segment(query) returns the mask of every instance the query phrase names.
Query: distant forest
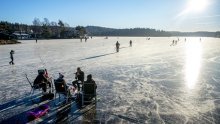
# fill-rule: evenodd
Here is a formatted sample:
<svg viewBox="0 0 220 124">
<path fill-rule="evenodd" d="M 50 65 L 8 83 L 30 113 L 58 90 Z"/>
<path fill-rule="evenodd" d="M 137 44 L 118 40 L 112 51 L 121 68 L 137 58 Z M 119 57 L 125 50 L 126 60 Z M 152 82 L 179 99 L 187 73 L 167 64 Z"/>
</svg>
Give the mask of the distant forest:
<svg viewBox="0 0 220 124">
<path fill-rule="evenodd" d="M 146 28 L 138 28 L 122 29 L 118 29 L 108 28 L 93 26 L 89 26 L 85 27 L 87 32 L 89 35 L 98 36 L 135 36 L 152 37 L 163 37 L 180 36 L 185 36 L 192 37 L 196 36 L 201 37 L 220 37 L 220 31 L 216 32 L 208 32 L 204 31 L 198 32 L 179 32 L 158 30 L 154 29 Z"/>
<path fill-rule="evenodd" d="M 89 35 L 102 36 L 149 36 L 156 37 L 171 36 L 171 34 L 170 33 L 165 31 L 152 29 L 146 28 L 138 28 L 122 29 L 118 29 L 108 28 L 93 26 L 88 26 L 86 27 L 86 31 L 87 31 Z"/>
<path fill-rule="evenodd" d="M 0 24 L 0 33 L 3 34 L 8 34 L 8 36 L 16 32 L 25 33 L 31 36 L 29 37 L 31 38 L 46 39 L 50 39 L 55 38 L 53 39 L 64 38 L 78 38 L 88 36 L 132 36 L 153 37 L 161 37 L 180 36 L 188 36 L 209 37 L 220 37 L 220 31 L 216 32 L 182 32 L 166 31 L 147 28 L 139 28 L 119 29 L 109 28 L 94 26 L 89 26 L 85 27 L 81 26 L 71 27 L 66 23 L 61 20 L 56 21 L 58 22 L 53 21 L 49 21 L 46 17 L 42 21 L 38 18 L 34 18 L 32 25 L 23 24 L 17 23 L 12 23 L 5 21 L 1 21 Z"/>
<path fill-rule="evenodd" d="M 34 24 L 32 25 L 23 24 L 17 23 L 12 23 L 5 21 L 1 21 L 0 24 L 0 33 L 9 35 L 10 36 L 15 32 L 19 34 L 20 33 L 21 35 L 25 33 L 26 34 L 30 35 L 30 38 L 47 39 L 48 39 L 55 38 L 53 39 L 62 38 L 77 38 L 86 34 L 86 30 L 85 29 L 83 26 L 78 26 L 74 28 L 69 26 L 69 25 L 61 20 L 58 20 L 58 22 L 52 21 L 51 22 L 46 18 L 44 18 L 42 22 L 39 18 L 35 18 L 32 23 Z"/>
</svg>

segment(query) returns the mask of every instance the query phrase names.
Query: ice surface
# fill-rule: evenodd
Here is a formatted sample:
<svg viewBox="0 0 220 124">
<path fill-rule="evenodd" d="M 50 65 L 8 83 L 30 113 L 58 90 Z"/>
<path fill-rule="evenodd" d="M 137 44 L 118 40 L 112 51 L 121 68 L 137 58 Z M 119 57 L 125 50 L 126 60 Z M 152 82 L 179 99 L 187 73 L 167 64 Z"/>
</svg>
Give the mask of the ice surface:
<svg viewBox="0 0 220 124">
<path fill-rule="evenodd" d="M 95 110 L 105 114 L 103 118 L 110 123 L 114 123 L 118 122 L 127 123 L 126 118 L 138 120 L 142 123 L 206 123 L 220 123 L 220 39 L 212 38 L 202 38 L 201 43 L 198 38 L 187 38 L 186 43 L 182 37 L 176 46 L 170 46 L 172 40 L 177 39 L 172 37 L 154 38 L 147 40 L 143 37 L 109 37 L 107 40 L 102 37 L 94 37 L 86 42 L 81 42 L 77 39 L 59 40 L 38 40 L 37 44 L 33 41 L 21 41 L 22 44 L 0 46 L 0 104 L 4 103 L 10 100 L 27 95 L 30 91 L 30 87 L 24 75 L 26 73 L 33 82 L 37 74 L 37 70 L 41 68 L 47 68 L 48 72 L 53 78 L 57 78 L 59 72 L 63 73 L 67 82 L 71 82 L 74 78 L 74 73 L 77 67 L 81 67 L 85 74 L 92 74 L 98 86 L 97 92 L 100 99 Z M 8 62 L 10 62 L 9 53 L 12 48 L 15 52 L 14 57 L 15 66 L 9 66 Z M 115 46 L 116 41 L 119 41 L 121 49 L 119 53 L 116 53 Z M 129 40 L 133 40 L 133 47 L 129 47 Z M 124 119 L 120 120 L 116 115 L 120 115 Z"/>
</svg>

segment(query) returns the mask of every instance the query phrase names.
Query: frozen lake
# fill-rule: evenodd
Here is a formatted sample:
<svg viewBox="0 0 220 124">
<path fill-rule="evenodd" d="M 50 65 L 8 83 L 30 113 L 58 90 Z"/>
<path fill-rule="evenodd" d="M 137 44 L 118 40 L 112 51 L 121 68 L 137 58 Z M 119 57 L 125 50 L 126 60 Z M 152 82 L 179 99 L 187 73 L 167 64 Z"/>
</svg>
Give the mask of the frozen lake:
<svg viewBox="0 0 220 124">
<path fill-rule="evenodd" d="M 92 74 L 98 86 L 97 91 L 100 100 L 97 105 L 96 111 L 103 113 L 107 113 L 105 118 L 110 122 L 121 122 L 115 117 L 109 114 L 118 114 L 126 117 L 138 119 L 145 123 L 194 123 L 203 124 L 220 123 L 220 39 L 212 38 L 202 38 L 201 43 L 199 38 L 187 38 L 186 43 L 182 37 L 176 46 L 170 46 L 172 40 L 177 39 L 172 37 L 168 38 L 152 38 L 149 40 L 143 37 L 109 37 L 107 40 L 102 37 L 95 37 L 85 42 L 81 42 L 77 39 L 59 40 L 38 40 L 37 44 L 33 41 L 21 41 L 22 44 L 0 46 L 0 104 L 4 103 L 12 99 L 26 95 L 31 91 L 30 87 L 24 75 L 27 74 L 32 81 L 37 75 L 37 70 L 43 68 L 47 68 L 48 72 L 53 78 L 57 78 L 59 72 L 63 73 L 67 82 L 74 80 L 74 74 L 79 66 L 85 73 L 85 75 Z M 14 58 L 15 65 L 9 66 L 8 62 L 10 62 L 9 53 L 12 48 L 15 51 Z M 115 44 L 118 40 L 121 46 L 120 53 L 115 53 Z M 133 40 L 133 46 L 129 47 L 129 40 Z"/>
</svg>

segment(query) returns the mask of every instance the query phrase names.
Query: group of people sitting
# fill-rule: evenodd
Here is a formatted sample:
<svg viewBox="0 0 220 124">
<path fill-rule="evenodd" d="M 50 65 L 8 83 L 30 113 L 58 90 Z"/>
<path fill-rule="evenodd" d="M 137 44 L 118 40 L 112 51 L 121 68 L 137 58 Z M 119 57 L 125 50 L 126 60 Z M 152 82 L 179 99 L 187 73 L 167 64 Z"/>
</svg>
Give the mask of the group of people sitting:
<svg viewBox="0 0 220 124">
<path fill-rule="evenodd" d="M 78 66 L 77 71 L 75 74 L 75 80 L 72 82 L 73 88 L 78 90 L 79 91 L 83 90 L 85 92 L 86 92 L 85 90 L 96 90 L 97 86 L 95 82 L 92 78 L 92 76 L 91 74 L 87 75 L 87 79 L 88 80 L 84 81 L 84 73 Z M 48 93 L 47 92 L 48 87 L 49 85 L 49 92 L 50 94 L 52 87 L 51 89 L 52 83 L 51 85 L 52 81 L 51 78 L 48 77 L 48 74 L 46 69 L 44 70 L 38 70 L 38 75 L 34 81 L 34 87 L 37 88 L 42 88 L 44 94 Z M 67 84 L 64 78 L 64 75 L 60 73 L 58 78 L 54 80 L 55 86 L 55 90 L 56 88 L 56 84 L 59 83 L 62 89 L 59 90 L 61 90 L 68 91 L 63 95 L 70 95 L 70 91 L 71 89 Z M 93 84 L 94 88 L 83 88 L 84 84 Z"/>
</svg>

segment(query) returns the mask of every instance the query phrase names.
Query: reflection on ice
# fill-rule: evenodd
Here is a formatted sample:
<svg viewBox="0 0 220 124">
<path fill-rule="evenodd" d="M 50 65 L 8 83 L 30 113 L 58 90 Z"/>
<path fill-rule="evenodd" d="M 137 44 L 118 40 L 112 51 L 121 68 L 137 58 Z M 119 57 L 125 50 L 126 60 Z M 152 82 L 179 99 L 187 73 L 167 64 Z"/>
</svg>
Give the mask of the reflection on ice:
<svg viewBox="0 0 220 124">
<path fill-rule="evenodd" d="M 186 57 L 185 61 L 186 59 L 185 72 L 185 78 L 186 84 L 189 89 L 193 89 L 195 87 L 198 77 L 200 70 L 201 65 L 202 49 L 201 43 L 197 42 L 191 42 L 187 44 L 185 50 Z"/>
</svg>

